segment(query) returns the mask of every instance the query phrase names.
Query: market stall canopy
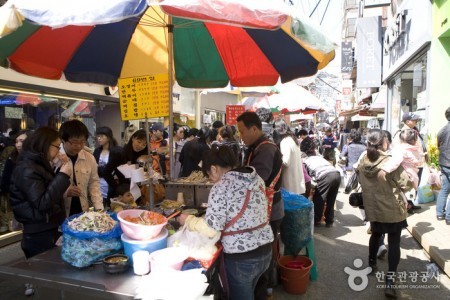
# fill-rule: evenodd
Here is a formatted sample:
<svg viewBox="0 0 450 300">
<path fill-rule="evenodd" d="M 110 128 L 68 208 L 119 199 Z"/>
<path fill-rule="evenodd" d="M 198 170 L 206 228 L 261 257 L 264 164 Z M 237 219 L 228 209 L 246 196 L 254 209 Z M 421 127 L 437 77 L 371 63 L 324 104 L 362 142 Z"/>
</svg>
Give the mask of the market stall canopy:
<svg viewBox="0 0 450 300">
<path fill-rule="evenodd" d="M 376 119 L 376 116 L 367 116 L 355 115 L 351 117 L 351 121 L 368 121 L 374 119 Z"/>
<path fill-rule="evenodd" d="M 44 97 L 46 96 L 23 93 L 11 93 L 1 94 L 0 92 L 0 105 L 31 105 L 36 107 L 37 106 L 44 102 L 56 102 L 57 100 L 56 98 Z"/>
<path fill-rule="evenodd" d="M 229 83 L 234 86 L 272 86 L 280 79 L 284 82 L 314 74 L 334 59 L 336 45 L 315 27 L 311 25 L 309 20 L 288 16 L 278 29 L 272 30 L 243 27 L 251 25 L 233 23 L 233 26 L 204 21 L 198 21 L 176 17 L 169 18 L 158 5 L 144 5 L 143 1 L 67 1 L 30 1 L 16 0 L 12 9 L 19 12 L 27 18 L 17 30 L 0 39 L 0 65 L 28 75 L 50 79 L 60 79 L 65 77 L 68 81 L 94 83 L 110 86 L 116 85 L 119 78 L 125 78 L 166 73 L 173 74 L 180 86 L 191 88 L 205 88 L 224 87 Z M 83 25 L 83 21 L 73 25 L 86 7 L 90 9 L 84 19 L 100 25 Z M 55 18 L 59 19 L 60 10 L 66 10 L 66 23 L 50 23 Z M 254 16 L 256 22 L 272 14 L 262 10 Z M 168 34 L 173 32 L 173 56 L 169 55 Z M 230 9 L 231 5 L 224 5 L 222 15 L 231 15 L 236 12 Z M 119 4 L 125 5 L 120 10 L 125 11 L 123 18 L 115 14 Z M 49 5 L 57 3 L 67 3 L 65 7 L 57 9 Z M 249 11 L 259 6 L 247 8 L 245 23 L 251 20 Z M 40 12 L 45 12 L 46 18 L 39 21 L 32 16 L 40 16 Z M 101 18 L 111 14 L 111 24 Z M 270 1 L 284 8 L 285 3 L 281 1 Z M 103 2 L 104 7 L 99 6 L 97 11 L 91 8 Z M 221 23 L 229 24 L 230 20 L 222 20 Z M 9 1 L 0 10 L 8 8 Z M 96 13 L 101 20 L 96 23 Z M 72 6 L 81 6 L 76 11 Z M 192 1 L 181 1 L 186 5 Z M 173 71 L 170 67 L 173 59 Z"/>
<path fill-rule="evenodd" d="M 266 95 L 262 97 L 250 97 L 244 98 L 243 103 L 247 110 L 255 111 L 258 107 L 270 108 L 273 112 L 277 112 L 285 114 L 289 114 L 302 112 L 304 114 L 316 113 L 319 110 L 323 110 L 324 108 L 323 104 L 314 95 L 304 88 L 294 83 L 287 83 L 285 84 L 280 84 L 273 87 L 266 87 L 267 91 Z"/>
<path fill-rule="evenodd" d="M 12 13 L 10 18 L 27 19 L 37 24 L 56 28 L 68 25 L 95 25 L 113 23 L 141 15 L 146 9 L 148 5 L 159 5 L 165 13 L 174 16 L 195 20 L 215 22 L 255 28 L 278 29 L 288 18 L 288 8 L 284 5 L 280 5 L 280 1 L 268 0 L 158 0 L 80 0 L 76 1 L 70 0 L 42 0 L 38 1 L 20 0 L 10 0 L 5 6 L 5 11 Z"/>
<path fill-rule="evenodd" d="M 291 114 L 290 117 L 290 121 L 292 122 L 302 120 L 313 120 L 314 118 L 315 117 L 311 114 Z"/>
</svg>

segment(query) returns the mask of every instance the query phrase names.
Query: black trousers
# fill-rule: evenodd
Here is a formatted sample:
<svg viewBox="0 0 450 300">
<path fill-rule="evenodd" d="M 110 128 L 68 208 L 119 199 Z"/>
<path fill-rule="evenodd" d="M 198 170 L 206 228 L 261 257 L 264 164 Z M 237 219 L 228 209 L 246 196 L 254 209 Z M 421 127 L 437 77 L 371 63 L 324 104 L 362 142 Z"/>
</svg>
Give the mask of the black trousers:
<svg viewBox="0 0 450 300">
<path fill-rule="evenodd" d="M 326 174 L 318 180 L 314 195 L 313 197 L 315 220 L 316 223 L 321 221 L 322 216 L 325 202 L 326 203 L 325 216 L 325 220 L 328 225 L 334 222 L 334 207 L 336 199 L 340 185 L 341 179 L 340 173 L 337 171 Z"/>
<path fill-rule="evenodd" d="M 23 233 L 23 237 L 21 243 L 21 247 L 26 257 L 29 258 L 53 248 L 60 235 L 57 228 L 44 231 L 35 233 Z"/>
<path fill-rule="evenodd" d="M 272 244 L 273 248 L 272 250 L 273 256 L 270 264 L 268 269 L 263 273 L 259 279 L 255 288 L 254 295 L 254 300 L 267 300 L 267 288 L 274 288 L 277 284 L 276 280 L 277 274 L 276 272 L 277 268 L 277 262 L 278 256 L 275 260 L 274 256 L 277 256 L 279 253 L 279 238 L 278 240 L 282 219 L 278 220 L 270 221 L 270 225 L 272 229 L 274 236 L 274 241 Z"/>
</svg>

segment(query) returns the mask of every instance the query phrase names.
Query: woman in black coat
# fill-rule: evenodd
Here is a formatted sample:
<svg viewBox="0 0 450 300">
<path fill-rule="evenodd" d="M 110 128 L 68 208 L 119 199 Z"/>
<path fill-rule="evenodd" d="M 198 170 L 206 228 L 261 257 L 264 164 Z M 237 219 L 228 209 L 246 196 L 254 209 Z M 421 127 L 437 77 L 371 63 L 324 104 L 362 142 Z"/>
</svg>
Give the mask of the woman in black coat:
<svg viewBox="0 0 450 300">
<path fill-rule="evenodd" d="M 98 174 L 100 178 L 100 187 L 103 199 L 104 207 L 110 207 L 110 198 L 115 197 L 115 190 L 118 185 L 125 182 L 125 176 L 116 168 L 119 166 L 126 163 L 123 150 L 117 143 L 116 139 L 113 136 L 112 130 L 108 127 L 99 127 L 96 131 L 96 138 L 99 145 L 94 151 L 93 155 L 95 158 L 98 165 Z"/>
<path fill-rule="evenodd" d="M 68 162 L 68 158 L 59 152 L 61 143 L 58 131 L 48 127 L 41 127 L 24 141 L 22 153 L 19 155 L 17 163 L 12 175 L 10 187 L 10 199 L 15 218 L 24 225 L 23 236 L 21 244 L 24 254 L 28 258 L 43 252 L 53 247 L 59 236 L 58 228 L 65 218 L 63 195 L 70 185 L 70 176 L 73 172 L 72 165 Z M 60 165 L 59 172 L 55 174 L 51 162 L 58 159 Z"/>
</svg>

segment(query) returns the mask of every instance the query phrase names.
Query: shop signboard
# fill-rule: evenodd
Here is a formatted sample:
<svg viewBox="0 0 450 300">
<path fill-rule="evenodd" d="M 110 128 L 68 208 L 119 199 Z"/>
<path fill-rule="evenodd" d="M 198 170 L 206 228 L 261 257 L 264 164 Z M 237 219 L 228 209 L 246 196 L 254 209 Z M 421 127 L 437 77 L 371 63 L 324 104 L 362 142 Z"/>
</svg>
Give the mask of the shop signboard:
<svg viewBox="0 0 450 300">
<path fill-rule="evenodd" d="M 20 119 L 22 118 L 23 110 L 21 107 L 5 107 L 5 118 L 10 119 Z"/>
<path fill-rule="evenodd" d="M 342 42 L 341 45 L 341 73 L 350 73 L 352 72 L 353 64 L 353 57 L 352 42 Z"/>
<path fill-rule="evenodd" d="M 235 125 L 237 124 L 237 120 L 236 120 L 238 116 L 245 112 L 245 106 L 243 105 L 226 105 L 226 124 L 229 125 Z"/>
<path fill-rule="evenodd" d="M 149 118 L 169 116 L 169 74 L 157 74 L 153 75 L 119 79 L 118 84 L 120 93 L 119 95 L 122 121 Z"/>
</svg>

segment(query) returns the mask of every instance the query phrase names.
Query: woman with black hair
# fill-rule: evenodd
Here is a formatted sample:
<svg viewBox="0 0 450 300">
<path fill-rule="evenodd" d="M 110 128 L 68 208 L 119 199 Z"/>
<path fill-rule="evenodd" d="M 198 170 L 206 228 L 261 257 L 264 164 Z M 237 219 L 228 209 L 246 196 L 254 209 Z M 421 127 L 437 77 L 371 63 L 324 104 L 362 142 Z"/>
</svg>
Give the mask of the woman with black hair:
<svg viewBox="0 0 450 300">
<path fill-rule="evenodd" d="M 356 170 L 358 174 L 358 179 L 362 187 L 362 193 L 367 220 L 370 221 L 371 229 L 371 236 L 369 242 L 369 264 L 373 272 L 377 270 L 377 254 L 380 244 L 380 239 L 383 234 L 388 234 L 388 242 L 389 246 L 388 255 L 388 272 L 389 276 L 386 276 L 386 283 L 385 296 L 392 298 L 396 298 L 396 292 L 393 284 L 400 259 L 400 241 L 402 229 L 407 228 L 407 208 L 402 197 L 402 193 L 412 188 L 413 184 L 408 175 L 401 166 L 393 172 L 386 174 L 386 180 L 380 180 L 377 176 L 384 164 L 388 163 L 391 158 L 387 152 L 389 144 L 386 135 L 382 130 L 376 129 L 371 129 L 367 136 L 367 152 L 362 157 Z"/>
<path fill-rule="evenodd" d="M 113 136 L 111 128 L 105 126 L 97 128 L 96 133 L 97 142 L 99 146 L 95 149 L 93 154 L 98 165 L 98 173 L 100 180 L 100 188 L 103 199 L 103 204 L 105 208 L 110 207 L 110 200 L 115 194 L 115 189 L 119 184 L 124 182 L 125 178 L 124 175 L 116 168 L 125 163 L 126 163 L 123 151 Z"/>
<path fill-rule="evenodd" d="M 123 148 L 124 155 L 125 159 L 125 163 L 136 164 L 139 157 L 144 155 L 148 155 L 147 142 L 147 134 L 144 129 L 140 129 L 133 133 L 128 142 Z"/>
<path fill-rule="evenodd" d="M 334 207 L 341 180 L 339 171 L 331 165 L 331 163 L 316 153 L 316 147 L 315 143 L 311 138 L 307 137 L 301 142 L 300 149 L 307 155 L 303 157 L 303 162 L 304 162 L 308 173 L 316 183 L 315 191 L 313 196 L 314 208 L 314 220 L 316 226 L 320 226 L 323 214 L 325 217 L 326 227 L 330 227 L 333 226 L 334 220 Z M 324 212 L 324 205 L 326 202 L 326 207 Z"/>
<path fill-rule="evenodd" d="M 179 177 L 187 177 L 194 171 L 202 170 L 199 165 L 202 159 L 203 153 L 209 149 L 209 144 L 216 138 L 213 135 L 211 130 L 207 127 L 203 127 L 198 133 L 197 138 L 187 142 L 184 146 L 180 155 L 180 159 L 179 160 L 182 164 L 181 172 Z"/>
<path fill-rule="evenodd" d="M 188 226 L 190 230 L 199 232 L 210 237 L 219 235 L 223 246 L 225 270 L 229 289 L 229 299 L 254 299 L 254 291 L 259 277 L 268 269 L 272 256 L 272 242 L 274 238 L 269 222 L 269 209 L 268 200 L 265 194 L 265 183 L 252 166 L 236 167 L 237 163 L 235 155 L 229 146 L 214 146 L 203 154 L 202 172 L 214 183 L 208 198 L 208 207 L 206 212 L 205 219 L 192 216 L 180 216 L 180 221 Z"/>
<path fill-rule="evenodd" d="M 172 173 L 172 178 L 179 178 L 181 170 L 181 162 L 179 161 L 181 154 L 182 149 L 185 143 L 186 143 L 185 139 L 186 135 L 185 127 L 179 125 L 175 123 L 173 129 L 173 140 L 174 162 L 174 169 Z"/>
<path fill-rule="evenodd" d="M 23 236 L 21 245 L 24 255 L 28 258 L 43 252 L 53 247 L 60 235 L 58 228 L 66 218 L 63 195 L 71 184 L 70 177 L 73 172 L 72 165 L 66 155 L 60 154 L 61 140 L 57 131 L 48 127 L 40 127 L 23 142 L 23 149 L 18 158 L 17 163 L 12 175 L 10 189 L 10 199 L 15 218 L 23 224 Z M 55 174 L 51 163 L 57 156 L 61 163 L 59 171 Z"/>
</svg>

